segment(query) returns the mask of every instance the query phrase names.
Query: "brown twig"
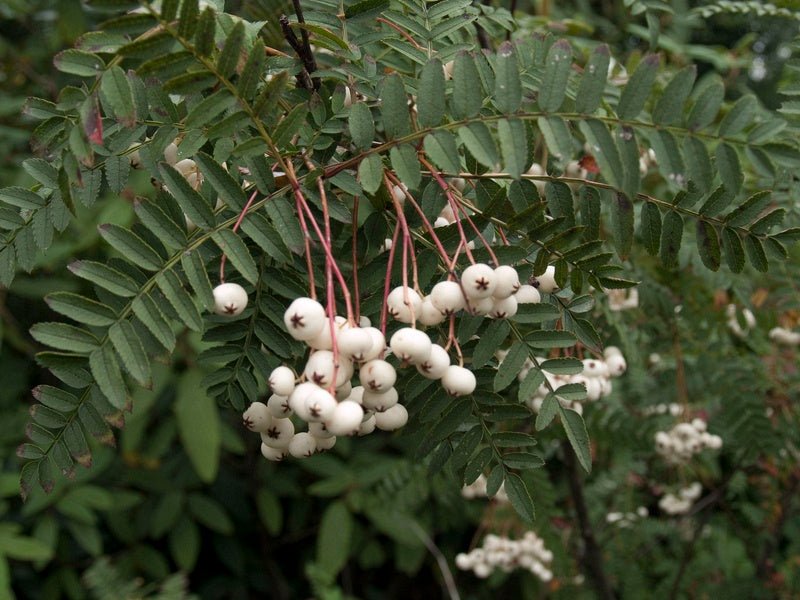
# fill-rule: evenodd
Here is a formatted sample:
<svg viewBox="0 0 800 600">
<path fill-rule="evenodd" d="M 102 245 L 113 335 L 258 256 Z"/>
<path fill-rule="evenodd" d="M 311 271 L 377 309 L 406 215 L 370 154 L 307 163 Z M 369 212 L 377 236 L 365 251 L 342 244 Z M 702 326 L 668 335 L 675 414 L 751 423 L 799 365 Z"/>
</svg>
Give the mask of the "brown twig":
<svg viewBox="0 0 800 600">
<path fill-rule="evenodd" d="M 314 89 L 314 85 L 309 74 L 306 63 L 303 57 L 305 50 L 302 44 L 291 28 L 288 17 L 281 15 L 279 21 L 284 37 L 303 63 L 303 69 L 296 76 L 297 85 L 301 88 L 310 90 Z"/>
<path fill-rule="evenodd" d="M 563 441 L 562 448 L 570 491 L 577 517 L 581 537 L 583 541 L 583 550 L 579 558 L 583 570 L 587 573 L 595 588 L 598 598 L 609 600 L 616 598 L 604 570 L 602 552 L 596 540 L 589 516 L 579 472 L 576 463 L 575 455 L 569 442 Z"/>
</svg>

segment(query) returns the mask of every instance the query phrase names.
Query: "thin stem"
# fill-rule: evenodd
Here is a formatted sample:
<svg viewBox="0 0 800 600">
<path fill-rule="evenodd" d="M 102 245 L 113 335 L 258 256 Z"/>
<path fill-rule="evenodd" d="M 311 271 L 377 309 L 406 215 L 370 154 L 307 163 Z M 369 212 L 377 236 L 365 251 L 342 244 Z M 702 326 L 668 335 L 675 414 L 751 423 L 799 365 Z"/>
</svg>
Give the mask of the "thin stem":
<svg viewBox="0 0 800 600">
<path fill-rule="evenodd" d="M 358 227 L 359 203 L 359 196 L 354 196 L 353 200 L 352 237 L 352 259 L 353 279 L 355 302 L 355 318 L 358 324 L 360 321 L 360 295 L 358 273 L 357 239 Z"/>
<path fill-rule="evenodd" d="M 306 223 L 304 213 L 299 199 L 295 196 L 296 209 L 299 219 L 299 223 L 303 234 L 304 242 L 304 251 L 309 282 L 309 298 L 316 300 L 317 298 L 314 272 L 311 254 L 311 235 Z"/>
<path fill-rule="evenodd" d="M 251 195 L 241 212 L 237 220 L 231 229 L 235 233 L 239 228 L 244 218 L 255 200 L 257 193 L 256 189 Z M 225 268 L 227 256 L 223 251 L 220 262 L 219 276 L 220 283 L 225 283 Z"/>
<path fill-rule="evenodd" d="M 390 27 L 399 33 L 414 46 L 418 50 L 423 51 L 426 49 L 418 44 L 410 34 L 395 24 L 382 17 L 375 18 L 375 20 L 386 25 Z"/>
<path fill-rule="evenodd" d="M 421 539 L 428 550 L 434 557 L 439 567 L 450 599 L 453 600 L 460 600 L 460 596 L 453 577 L 446 559 L 434 542 L 416 521 L 411 520 L 411 526 L 416 535 Z"/>
<path fill-rule="evenodd" d="M 385 337 L 386 331 L 388 309 L 387 300 L 390 289 L 391 279 L 391 274 L 394 262 L 394 258 L 400 231 L 400 224 L 397 222 L 395 228 L 393 235 L 391 248 L 390 248 L 384 283 L 383 302 L 382 307 L 380 328 Z"/>
<path fill-rule="evenodd" d="M 575 455 L 569 442 L 565 441 L 562 444 L 562 452 L 567 473 L 569 486 L 577 517 L 580 532 L 583 543 L 583 552 L 580 558 L 580 562 L 592 581 L 599 598 L 606 600 L 612 600 L 615 596 L 606 575 L 603 564 L 602 552 L 596 540 L 590 519 L 583 491 L 583 487 L 576 463 Z"/>
<path fill-rule="evenodd" d="M 477 235 L 488 252 L 496 267 L 500 265 L 496 255 L 488 242 L 470 217 L 468 213 L 461 203 L 457 201 L 457 205 L 463 214 L 465 218 Z M 455 218 L 459 218 L 457 214 Z"/>
<path fill-rule="evenodd" d="M 449 186 L 442 176 L 435 169 L 432 164 L 427 161 L 424 157 L 419 156 L 420 161 L 429 171 L 444 192 L 454 214 L 456 224 L 463 242 L 467 256 L 471 263 L 475 264 L 474 258 L 468 245 L 468 241 L 462 225 L 458 215 L 459 211 L 457 201 L 453 196 Z"/>
</svg>

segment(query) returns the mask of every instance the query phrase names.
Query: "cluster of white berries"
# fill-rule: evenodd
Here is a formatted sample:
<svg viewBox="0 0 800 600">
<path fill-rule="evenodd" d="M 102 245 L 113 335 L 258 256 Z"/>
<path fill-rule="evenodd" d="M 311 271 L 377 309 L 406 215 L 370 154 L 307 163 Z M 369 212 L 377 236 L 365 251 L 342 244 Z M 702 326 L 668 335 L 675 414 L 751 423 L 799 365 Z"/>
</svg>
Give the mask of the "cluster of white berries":
<svg viewBox="0 0 800 600">
<path fill-rule="evenodd" d="M 603 359 L 591 358 L 583 360 L 583 370 L 580 374 L 568 375 L 553 374 L 544 372 L 547 382 L 540 385 L 531 398 L 526 400 L 526 404 L 538 415 L 545 398 L 551 390 L 569 383 L 577 383 L 583 385 L 587 393 L 586 402 L 593 402 L 609 395 L 612 390 L 611 378 L 618 377 L 625 373 L 627 367 L 627 363 L 620 350 L 614 346 L 609 346 L 604 351 Z M 563 407 L 572 409 L 582 415 L 583 409 L 582 403 L 578 401 L 570 401 L 558 398 Z M 524 380 L 530 370 L 534 365 L 533 361 L 527 361 L 518 376 L 520 381 Z M 538 362 L 543 362 L 545 358 L 539 358 Z"/>
<path fill-rule="evenodd" d="M 404 426 L 409 418 L 394 386 L 397 376 L 395 368 L 382 358 L 386 350 L 386 342 L 382 333 L 364 318 L 358 326 L 337 315 L 332 324 L 321 304 L 309 298 L 297 298 L 284 313 L 284 324 L 292 337 L 307 344 L 311 351 L 299 382 L 294 372 L 286 366 L 278 366 L 270 375 L 269 384 L 272 394 L 267 403 L 253 403 L 244 414 L 244 422 L 248 428 L 261 434 L 263 455 L 270 460 L 281 460 L 288 454 L 299 459 L 333 447 L 337 436 L 352 435 L 367 435 L 377 429 L 391 431 Z M 393 339 L 398 351 L 416 352 L 416 345 L 423 342 L 416 338 L 404 345 Z M 293 415 L 308 425 L 308 431 L 297 433 L 291 419 Z M 351 382 L 357 367 L 360 385 L 354 387 Z M 338 354 L 334 355 L 334 335 Z"/>
<path fill-rule="evenodd" d="M 698 482 L 693 482 L 688 486 L 679 490 L 677 494 L 669 493 L 665 494 L 659 501 L 659 507 L 666 513 L 670 515 L 677 515 L 686 514 L 691 508 L 695 501 L 699 498 L 702 491 L 702 485 Z"/>
<path fill-rule="evenodd" d="M 676 417 L 683 415 L 684 410 L 683 405 L 676 403 L 668 403 L 670 404 L 661 403 L 656 405 L 646 407 L 641 411 L 645 416 L 671 414 L 671 416 Z"/>
<path fill-rule="evenodd" d="M 649 517 L 649 512 L 647 508 L 643 506 L 639 506 L 636 510 L 636 512 L 628 512 L 624 513 L 620 512 L 611 512 L 606 515 L 606 522 L 621 528 L 630 528 L 636 521 Z"/>
<path fill-rule="evenodd" d="M 744 327 L 741 326 L 737 318 L 736 312 L 736 305 L 732 304 L 728 304 L 726 308 L 726 323 L 728 328 L 732 334 L 741 339 L 744 339 L 756 325 L 756 320 L 753 314 L 747 307 L 742 310 L 742 315 L 745 325 Z"/>
<path fill-rule="evenodd" d="M 490 534 L 486 535 L 483 541 L 482 547 L 473 549 L 468 553 L 459 553 L 455 559 L 456 566 L 462 570 L 472 570 L 477 577 L 488 578 L 496 568 L 506 572 L 510 572 L 517 568 L 527 569 L 543 582 L 552 580 L 553 574 L 549 567 L 554 555 L 545 546 L 543 540 L 532 531 L 527 531 L 521 540 L 513 540 L 507 537 Z"/>
<path fill-rule="evenodd" d="M 678 423 L 668 432 L 660 431 L 655 434 L 656 452 L 672 463 L 684 463 L 691 459 L 693 455 L 697 454 L 707 448 L 716 450 L 722 447 L 722 439 L 718 436 L 707 432 L 707 425 L 704 420 L 696 418 L 689 422 Z"/>
<path fill-rule="evenodd" d="M 775 327 L 769 331 L 769 338 L 775 343 L 788 346 L 796 346 L 800 345 L 800 332 L 794 332 L 788 329 L 781 327 Z"/>
<path fill-rule="evenodd" d="M 614 289 L 608 290 L 607 294 L 609 303 L 609 310 L 616 312 L 638 308 L 639 302 L 639 298 L 638 291 L 635 287 L 628 290 L 622 289 Z"/>
<path fill-rule="evenodd" d="M 467 499 L 484 498 L 488 497 L 487 494 L 487 478 L 482 474 L 472 483 L 461 488 L 461 496 Z M 508 497 L 504 488 L 504 484 L 501 484 L 493 499 L 499 502 L 508 502 Z"/>
</svg>

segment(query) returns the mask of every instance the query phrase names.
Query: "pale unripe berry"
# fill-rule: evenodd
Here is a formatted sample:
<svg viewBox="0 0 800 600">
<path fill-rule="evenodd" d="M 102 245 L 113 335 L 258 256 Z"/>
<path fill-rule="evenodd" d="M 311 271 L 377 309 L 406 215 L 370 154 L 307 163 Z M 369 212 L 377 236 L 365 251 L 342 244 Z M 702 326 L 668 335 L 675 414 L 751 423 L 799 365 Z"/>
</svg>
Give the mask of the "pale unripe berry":
<svg viewBox="0 0 800 600">
<path fill-rule="evenodd" d="M 447 316 L 434 306 L 429 296 L 423 299 L 423 301 L 420 315 L 418 315 L 418 322 L 427 327 L 438 325 L 444 321 Z"/>
<path fill-rule="evenodd" d="M 267 405 L 261 402 L 254 402 L 243 412 L 243 423 L 246 428 L 254 432 L 262 432 L 267 430 L 272 424 L 272 414 Z"/>
<path fill-rule="evenodd" d="M 410 327 L 406 327 L 400 329 L 393 334 L 390 340 L 390 346 L 393 352 L 401 361 L 413 364 L 416 364 L 427 359 L 430 354 L 432 344 L 428 335 L 421 331 Z"/>
<path fill-rule="evenodd" d="M 319 438 L 315 437 L 316 446 L 316 450 L 319 452 L 328 450 L 334 447 L 337 438 L 334 436 L 326 438 Z"/>
<path fill-rule="evenodd" d="M 262 443 L 273 448 L 287 448 L 293 436 L 295 429 L 291 420 L 287 418 L 278 419 L 276 418 L 265 432 L 260 433 Z"/>
<path fill-rule="evenodd" d="M 313 383 L 321 387 L 329 387 L 333 381 L 334 371 L 334 356 L 332 352 L 328 350 L 318 350 L 311 354 L 305 366 L 304 373 L 308 381 Z"/>
<path fill-rule="evenodd" d="M 433 343 L 429 357 L 424 361 L 416 365 L 417 371 L 425 377 L 429 379 L 440 379 L 446 370 L 450 365 L 450 358 L 446 350 L 441 346 Z"/>
<path fill-rule="evenodd" d="M 305 421 L 309 421 L 309 416 L 306 405 L 306 401 L 310 395 L 320 388 L 312 382 L 304 382 L 297 386 L 289 397 L 289 405 L 292 411 Z"/>
<path fill-rule="evenodd" d="M 385 361 L 379 359 L 375 359 L 364 364 L 359 371 L 359 375 L 360 381 L 364 388 L 377 393 L 385 391 L 394 386 L 396 379 L 396 371 L 390 364 Z"/>
<path fill-rule="evenodd" d="M 471 298 L 466 308 L 468 313 L 474 316 L 484 316 L 490 314 L 494 307 L 495 303 L 493 298 L 491 296 L 483 298 Z"/>
<path fill-rule="evenodd" d="M 327 430 L 327 428 L 323 422 L 310 422 L 308 425 L 308 430 L 315 438 L 320 439 L 327 439 L 334 436 L 331 432 Z"/>
<path fill-rule="evenodd" d="M 362 404 L 364 408 L 379 412 L 383 412 L 398 403 L 399 397 L 398 393 L 394 387 L 382 393 L 375 393 L 365 389 L 362 399 Z"/>
<path fill-rule="evenodd" d="M 625 358 L 620 354 L 612 354 L 606 358 L 606 364 L 611 377 L 617 377 L 625 373 L 627 366 Z"/>
<path fill-rule="evenodd" d="M 235 283 L 223 283 L 213 289 L 214 305 L 214 312 L 219 315 L 230 316 L 236 316 L 242 313 L 248 304 L 248 296 L 243 287 Z"/>
<path fill-rule="evenodd" d="M 178 155 L 178 149 L 177 145 L 173 142 L 172 142 L 166 146 L 164 150 L 164 158 L 167 163 L 174 166 L 178 161 L 177 157 Z"/>
<path fill-rule="evenodd" d="M 396 201 L 402 206 L 405 202 L 406 198 L 405 191 L 405 186 L 394 185 L 392 189 L 392 195 L 395 201 Z"/>
<path fill-rule="evenodd" d="M 362 315 L 359 318 L 358 326 L 362 328 L 366 328 L 371 327 L 372 324 L 370 319 L 366 316 Z"/>
<path fill-rule="evenodd" d="M 363 419 L 361 424 L 358 430 L 358 436 L 363 436 L 367 435 L 371 433 L 375 430 L 376 426 L 376 418 L 374 414 L 369 414 L 369 416 L 365 415 L 366 419 Z"/>
<path fill-rule="evenodd" d="M 292 438 L 288 446 L 289 454 L 296 458 L 303 458 L 312 456 L 316 450 L 317 445 L 314 436 L 307 432 L 301 432 L 295 434 Z"/>
<path fill-rule="evenodd" d="M 496 282 L 496 286 L 493 295 L 496 298 L 501 299 L 506 298 L 514 294 L 519 290 L 520 286 L 519 276 L 517 272 L 513 267 L 506 265 L 501 265 L 494 269 L 494 274 Z"/>
<path fill-rule="evenodd" d="M 197 167 L 195 161 L 187 158 L 179 161 L 172 166 L 179 171 L 184 178 L 193 173 L 197 171 Z"/>
<path fill-rule="evenodd" d="M 597 359 L 590 359 L 583 359 L 584 370 L 583 373 L 586 377 L 609 377 L 610 375 L 608 367 L 605 362 Z"/>
<path fill-rule="evenodd" d="M 370 336 L 371 342 L 370 348 L 360 355 L 354 356 L 353 360 L 360 362 L 367 362 L 380 357 L 386 347 L 386 342 L 383 333 L 377 328 L 369 326 L 363 329 Z"/>
<path fill-rule="evenodd" d="M 344 356 L 355 359 L 359 359 L 372 348 L 373 341 L 369 332 L 364 329 L 358 328 L 347 328 L 337 335 L 337 343 L 339 352 Z"/>
<path fill-rule="evenodd" d="M 487 298 L 492 296 L 497 284 L 493 269 L 485 264 L 480 263 L 471 265 L 464 270 L 461 277 L 461 282 L 465 293 L 470 300 Z"/>
<path fill-rule="evenodd" d="M 322 422 L 328 420 L 332 415 L 338 403 L 334 397 L 326 390 L 320 388 L 308 395 L 305 402 L 306 410 L 309 417 L 308 421 L 313 422 Z"/>
<path fill-rule="evenodd" d="M 310 298 L 298 298 L 292 302 L 284 315 L 284 322 L 287 330 L 294 339 L 306 341 L 318 336 L 325 324 L 325 310 L 320 303 Z"/>
<path fill-rule="evenodd" d="M 271 461 L 277 462 L 281 461 L 285 458 L 287 453 L 284 448 L 278 448 L 272 447 L 262 442 L 261 447 L 261 452 L 264 457 L 265 458 Z"/>
<path fill-rule="evenodd" d="M 330 319 L 326 317 L 323 321 L 323 325 L 319 333 L 312 338 L 305 341 L 310 348 L 317 350 L 331 350 L 333 346 L 330 323 Z M 347 320 L 343 317 L 337 315 L 334 320 L 334 326 L 335 332 L 338 341 L 338 335 L 348 328 Z"/>
<path fill-rule="evenodd" d="M 541 296 L 538 290 L 531 285 L 526 284 L 521 286 L 515 295 L 518 304 L 535 304 L 541 302 Z"/>
<path fill-rule="evenodd" d="M 445 371 L 441 380 L 443 386 L 448 393 L 453 396 L 462 396 L 471 394 L 476 389 L 476 379 L 474 374 L 468 369 L 455 365 L 451 365 Z"/>
<path fill-rule="evenodd" d="M 388 313 L 396 320 L 409 324 L 412 320 L 412 309 L 415 316 L 421 313 L 422 305 L 422 298 L 414 289 L 407 287 L 400 286 L 393 289 L 387 297 L 386 301 Z"/>
<path fill-rule="evenodd" d="M 512 295 L 506 298 L 500 299 L 495 298 L 492 308 L 489 315 L 494 318 L 510 318 L 516 315 L 518 308 L 518 304 L 515 296 Z"/>
<path fill-rule="evenodd" d="M 274 418 L 287 418 L 291 416 L 293 412 L 290 406 L 288 396 L 283 396 L 272 394 L 267 402 L 267 406 Z"/>
<path fill-rule="evenodd" d="M 279 366 L 271 372 L 269 379 L 269 384 L 271 391 L 275 394 L 288 397 L 294 389 L 295 385 L 295 374 L 291 369 L 285 366 Z"/>
<path fill-rule="evenodd" d="M 464 553 L 460 553 L 456 555 L 455 562 L 458 569 L 465 570 L 472 568 L 472 561 L 469 555 Z"/>
<path fill-rule="evenodd" d="M 536 276 L 536 287 L 541 292 L 551 293 L 559 288 L 555 280 L 555 266 L 548 266 L 543 274 Z"/>
<path fill-rule="evenodd" d="M 402 427 L 408 422 L 408 413 L 405 407 L 401 404 L 396 404 L 382 413 L 375 413 L 376 427 L 384 431 L 392 431 Z"/>
<path fill-rule="evenodd" d="M 446 315 L 450 315 L 463 309 L 466 303 L 461 287 L 456 281 L 443 281 L 436 284 L 432 289 L 429 297 L 433 306 Z"/>
<path fill-rule="evenodd" d="M 437 217 L 434 222 L 433 225 L 434 228 L 440 228 L 449 226 L 451 224 L 446 218 L 442 217 Z"/>
<path fill-rule="evenodd" d="M 359 385 L 360 386 L 354 386 L 350 394 L 346 399 L 351 400 L 359 404 L 363 404 L 363 395 L 365 391 L 364 387 Z"/>
<path fill-rule="evenodd" d="M 351 435 L 358 431 L 361 424 L 364 413 L 363 409 L 361 405 L 351 400 L 344 400 L 337 405 L 330 420 L 325 423 L 327 430 L 336 436 L 343 435 Z"/>
<path fill-rule="evenodd" d="M 622 352 L 618 347 L 614 346 L 608 346 L 604 349 L 603 354 L 606 359 L 614 355 L 622 356 Z"/>
</svg>

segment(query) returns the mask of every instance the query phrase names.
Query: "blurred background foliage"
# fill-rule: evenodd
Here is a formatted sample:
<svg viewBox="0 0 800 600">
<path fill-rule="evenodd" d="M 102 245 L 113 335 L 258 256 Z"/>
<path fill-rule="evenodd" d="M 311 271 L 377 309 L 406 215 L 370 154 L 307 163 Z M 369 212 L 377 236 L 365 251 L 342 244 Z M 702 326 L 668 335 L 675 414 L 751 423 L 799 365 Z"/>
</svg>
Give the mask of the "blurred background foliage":
<svg viewBox="0 0 800 600">
<path fill-rule="evenodd" d="M 150 185 L 139 176 L 119 198 L 107 198 L 84 212 L 28 275 L 21 274 L 10 288 L 0 291 L 0 598 L 206 598 L 346 598 L 433 598 L 442 596 L 441 576 L 424 531 L 434 531 L 436 544 L 449 562 L 468 547 L 484 516 L 485 502 L 463 500 L 456 481 L 409 459 L 403 436 L 378 436 L 337 444 L 335 452 L 277 466 L 262 459 L 253 435 L 245 435 L 236 413 L 191 404 L 201 370 L 194 362 L 202 343 L 192 334 L 180 339 L 174 365 L 162 365 L 157 389 L 137 391 L 132 413 L 116 417 L 126 423 L 113 448 L 93 448 L 94 464 L 48 495 L 37 493 L 24 505 L 19 498 L 17 446 L 23 439 L 31 388 L 53 382 L 32 358 L 37 349 L 27 332 L 33 323 L 54 318 L 41 298 L 50 291 L 75 289 L 80 283 L 64 276 L 66 264 L 76 255 L 105 259 L 95 223 L 131 221 L 134 192 Z M 606 404 L 589 407 L 586 416 L 597 464 L 585 491 L 611 576 L 625 597 L 669 597 L 674 574 L 681 569 L 691 597 L 798 597 L 800 593 L 800 519 L 786 517 L 798 487 L 797 450 L 800 445 L 797 408 L 799 381 L 797 355 L 774 349 L 764 333 L 779 321 L 797 324 L 799 252 L 768 277 L 739 277 L 735 282 L 701 268 L 689 245 L 679 278 L 642 255 L 631 258 L 647 311 L 613 313 L 600 304 L 602 336 L 622 347 L 631 367 Z M 578 0 L 574 2 L 494 0 L 493 5 L 516 9 L 521 35 L 540 29 L 567 35 L 576 46 L 595 40 L 607 41 L 624 60 L 620 71 L 653 47 L 664 53 L 671 68 L 696 62 L 701 72 L 717 71 L 724 79 L 730 99 L 752 89 L 767 107 L 775 108 L 800 20 L 779 16 L 724 12 L 705 18 L 692 10 L 709 3 L 647 0 Z M 35 95 L 54 100 L 69 79 L 52 68 L 52 56 L 103 19 L 76 0 L 7 0 L 0 3 L 0 178 L 5 186 L 31 184 L 20 163 L 31 154 L 29 140 L 33 124 L 20 113 L 27 96 Z M 642 419 L 642 407 L 673 402 L 677 347 L 687 366 L 687 391 L 711 415 L 722 438 L 754 440 L 696 464 L 695 478 L 719 490 L 713 507 L 698 521 L 651 518 L 626 529 L 605 525 L 605 513 L 646 506 L 657 516 L 657 491 L 646 481 L 659 471 L 652 458 L 652 434 L 672 422 L 669 416 Z M 546 586 L 527 574 L 496 575 L 483 583 L 464 573 L 455 574 L 463 597 L 594 597 L 579 576 L 574 552 L 580 543 L 559 462 L 555 459 L 544 469 L 527 472 L 537 505 L 538 533 L 554 553 L 555 580 Z M 276 18 L 291 2 L 280 0 L 228 1 L 227 11 L 268 22 L 262 33 L 270 45 L 283 46 Z M 732 339 L 726 327 L 721 297 L 755 308 L 762 327 L 746 340 Z M 552 430 L 541 436 L 540 447 L 549 459 L 560 456 L 560 439 Z M 778 2 L 774 7 L 800 11 L 799 2 Z"/>
</svg>

